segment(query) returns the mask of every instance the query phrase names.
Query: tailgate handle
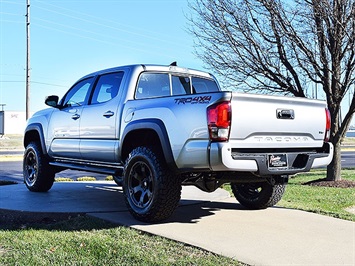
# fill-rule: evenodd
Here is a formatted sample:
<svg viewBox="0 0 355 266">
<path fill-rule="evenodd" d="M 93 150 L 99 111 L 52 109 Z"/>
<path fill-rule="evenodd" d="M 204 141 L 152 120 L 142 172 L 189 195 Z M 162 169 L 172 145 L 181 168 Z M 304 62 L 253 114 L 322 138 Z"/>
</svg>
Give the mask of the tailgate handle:
<svg viewBox="0 0 355 266">
<path fill-rule="evenodd" d="M 294 110 L 290 109 L 277 109 L 276 112 L 277 119 L 294 119 L 295 117 Z"/>
</svg>

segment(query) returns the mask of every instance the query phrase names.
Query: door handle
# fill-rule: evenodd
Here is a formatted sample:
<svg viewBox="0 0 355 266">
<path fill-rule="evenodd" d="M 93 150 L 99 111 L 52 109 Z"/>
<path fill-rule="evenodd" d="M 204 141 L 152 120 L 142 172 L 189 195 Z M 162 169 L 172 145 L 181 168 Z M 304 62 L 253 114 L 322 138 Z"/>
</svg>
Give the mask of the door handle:
<svg viewBox="0 0 355 266">
<path fill-rule="evenodd" d="M 114 112 L 110 111 L 108 111 L 104 113 L 103 116 L 107 118 L 113 116 L 114 114 Z"/>
<path fill-rule="evenodd" d="M 80 115 L 76 114 L 75 113 L 72 117 L 73 120 L 76 120 L 80 118 Z"/>
</svg>

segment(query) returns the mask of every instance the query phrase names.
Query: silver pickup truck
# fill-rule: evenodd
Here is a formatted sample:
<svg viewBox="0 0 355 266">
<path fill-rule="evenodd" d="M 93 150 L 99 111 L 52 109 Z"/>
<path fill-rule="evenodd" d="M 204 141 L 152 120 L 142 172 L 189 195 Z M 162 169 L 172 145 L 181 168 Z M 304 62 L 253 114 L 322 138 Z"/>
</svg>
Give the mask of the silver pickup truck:
<svg viewBox="0 0 355 266">
<path fill-rule="evenodd" d="M 222 91 L 214 77 L 208 73 L 179 67 L 174 64 L 169 66 L 149 65 L 130 65 L 100 71 L 87 75 L 74 84 L 59 102 L 58 96 L 48 96 L 45 101 L 51 108 L 37 112 L 28 121 L 24 138 L 25 151 L 23 165 L 24 182 L 30 191 L 41 192 L 47 191 L 52 187 L 56 173 L 66 169 L 75 169 L 112 175 L 117 184 L 122 185 L 127 206 L 133 216 L 141 221 L 154 222 L 169 218 L 179 203 L 182 185 L 194 185 L 206 192 L 212 192 L 225 183 L 230 183 L 235 197 L 243 206 L 253 209 L 267 208 L 276 204 L 282 198 L 289 176 L 315 168 L 328 165 L 332 161 L 333 147 L 329 142 L 330 116 L 325 102 L 299 98 L 246 94 Z"/>
</svg>

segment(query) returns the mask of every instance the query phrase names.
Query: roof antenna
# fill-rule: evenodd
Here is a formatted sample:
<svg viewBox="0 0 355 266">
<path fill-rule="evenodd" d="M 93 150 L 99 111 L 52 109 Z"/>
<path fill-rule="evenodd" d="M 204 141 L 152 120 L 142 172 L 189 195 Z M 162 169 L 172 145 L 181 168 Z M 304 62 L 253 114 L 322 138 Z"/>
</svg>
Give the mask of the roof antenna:
<svg viewBox="0 0 355 266">
<path fill-rule="evenodd" d="M 177 66 L 177 62 L 175 61 L 171 63 L 170 66 Z"/>
</svg>

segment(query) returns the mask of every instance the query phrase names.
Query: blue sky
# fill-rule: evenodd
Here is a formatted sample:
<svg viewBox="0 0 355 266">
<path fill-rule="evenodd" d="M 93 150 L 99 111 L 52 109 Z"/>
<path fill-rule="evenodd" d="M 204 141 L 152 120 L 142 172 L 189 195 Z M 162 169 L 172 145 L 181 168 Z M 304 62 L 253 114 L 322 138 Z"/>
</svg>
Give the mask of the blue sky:
<svg viewBox="0 0 355 266">
<path fill-rule="evenodd" d="M 94 71 L 115 66 L 137 63 L 148 63 L 169 64 L 176 60 L 179 65 L 203 70 L 203 63 L 193 53 L 193 37 L 186 32 L 187 24 L 185 14 L 189 12 L 187 5 L 187 0 L 158 0 L 154 1 L 134 0 L 56 0 L 30 0 L 31 60 L 31 111 L 36 111 L 45 107 L 43 103 L 45 96 L 53 94 L 62 96 L 73 83 L 82 76 Z M 25 107 L 26 31 L 26 0 L 0 0 L 0 104 L 6 104 L 5 110 L 24 111 Z"/>
<path fill-rule="evenodd" d="M 31 46 L 31 98 L 30 111 L 34 112 L 46 107 L 44 103 L 45 96 L 54 94 L 62 97 L 69 87 L 81 77 L 91 72 L 106 68 L 122 65 L 138 63 L 154 63 L 167 65 L 176 60 L 180 66 L 204 70 L 203 62 L 193 54 L 193 37 L 187 32 L 188 22 L 184 14 L 189 14 L 188 0 L 31 0 L 30 14 Z M 26 32 L 26 0 L 0 0 L 0 104 L 6 104 L 5 110 L 12 111 L 25 111 Z M 346 99 L 343 106 L 343 113 L 347 112 L 348 100 Z M 351 124 L 355 125 L 355 117 Z"/>
</svg>

